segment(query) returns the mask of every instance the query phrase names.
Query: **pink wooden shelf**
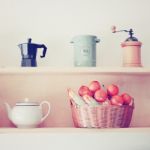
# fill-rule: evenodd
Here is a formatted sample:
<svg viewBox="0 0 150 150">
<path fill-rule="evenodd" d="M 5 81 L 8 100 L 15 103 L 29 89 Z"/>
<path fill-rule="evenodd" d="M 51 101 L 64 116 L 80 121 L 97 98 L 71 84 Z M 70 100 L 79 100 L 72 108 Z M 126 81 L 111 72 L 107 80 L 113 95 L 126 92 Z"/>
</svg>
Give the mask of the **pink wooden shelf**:
<svg viewBox="0 0 150 150">
<path fill-rule="evenodd" d="M 115 132 L 123 132 L 128 133 L 126 132 L 133 133 L 137 132 L 139 133 L 141 132 L 146 133 L 150 133 L 150 126 L 148 129 L 148 127 L 146 128 L 110 128 L 106 129 L 94 128 L 28 128 L 30 129 L 24 128 L 0 128 L 0 134 L 5 133 L 42 133 L 40 132 L 45 133 L 92 133 L 90 134 L 94 133 Z"/>
<path fill-rule="evenodd" d="M 18 74 L 23 73 L 27 74 L 34 73 L 42 73 L 46 74 L 57 73 L 61 74 L 62 73 L 80 74 L 87 73 L 91 74 L 100 73 L 98 74 L 108 73 L 115 74 L 113 73 L 120 74 L 150 74 L 150 68 L 138 67 L 102 67 L 98 66 L 100 67 L 70 67 L 72 68 L 64 67 L 59 68 L 57 67 L 1 67 L 0 70 L 0 74 Z"/>
</svg>

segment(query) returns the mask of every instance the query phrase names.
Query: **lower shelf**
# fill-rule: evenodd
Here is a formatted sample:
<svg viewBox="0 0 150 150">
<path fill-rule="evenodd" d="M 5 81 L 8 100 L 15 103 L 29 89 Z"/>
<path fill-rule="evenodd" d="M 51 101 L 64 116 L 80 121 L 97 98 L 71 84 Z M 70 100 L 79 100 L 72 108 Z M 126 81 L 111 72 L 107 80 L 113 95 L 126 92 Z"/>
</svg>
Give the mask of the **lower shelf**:
<svg viewBox="0 0 150 150">
<path fill-rule="evenodd" d="M 5 133 L 92 133 L 90 134 L 95 133 L 113 132 L 124 132 L 128 133 L 126 132 L 132 133 L 137 132 L 135 133 L 143 132 L 150 133 L 150 127 L 145 127 L 147 128 L 143 127 L 145 128 L 109 128 L 105 129 L 95 128 L 0 128 L 0 134 Z"/>
<path fill-rule="evenodd" d="M 0 128 L 0 144 L 1 148 L 6 149 L 16 150 L 20 149 L 20 148 L 24 150 L 29 149 L 36 149 L 38 150 L 43 149 L 47 149 L 62 150 L 63 146 L 66 150 L 79 150 L 77 149 L 90 150 L 92 149 L 97 150 L 138 150 L 150 150 L 150 127 L 148 128 L 123 128 L 103 129 L 99 129 L 77 128 L 39 128 L 29 129 L 7 128 Z"/>
</svg>

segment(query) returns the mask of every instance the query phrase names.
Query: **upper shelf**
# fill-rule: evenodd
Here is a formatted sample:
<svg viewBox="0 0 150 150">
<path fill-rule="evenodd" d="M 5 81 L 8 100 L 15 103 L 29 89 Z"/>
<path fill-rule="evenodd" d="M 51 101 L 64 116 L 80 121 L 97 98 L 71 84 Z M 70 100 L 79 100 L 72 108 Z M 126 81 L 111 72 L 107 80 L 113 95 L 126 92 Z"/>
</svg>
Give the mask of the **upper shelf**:
<svg viewBox="0 0 150 150">
<path fill-rule="evenodd" d="M 110 74 L 150 74 L 150 68 L 140 67 L 58 67 L 60 68 L 56 67 L 1 67 L 0 70 L 0 74 L 36 74 L 34 73 L 42 74 L 57 73 L 74 74 L 105 74 L 109 73 Z"/>
</svg>

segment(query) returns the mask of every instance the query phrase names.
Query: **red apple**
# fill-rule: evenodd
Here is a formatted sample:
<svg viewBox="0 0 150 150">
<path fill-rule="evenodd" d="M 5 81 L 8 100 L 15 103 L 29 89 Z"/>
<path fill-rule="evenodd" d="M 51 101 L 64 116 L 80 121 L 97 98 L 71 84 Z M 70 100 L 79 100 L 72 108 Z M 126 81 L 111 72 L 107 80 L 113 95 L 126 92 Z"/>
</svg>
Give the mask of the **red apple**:
<svg viewBox="0 0 150 150">
<path fill-rule="evenodd" d="M 107 92 L 109 96 L 113 96 L 118 94 L 119 93 L 119 89 L 117 85 L 112 84 L 107 87 Z"/>
<path fill-rule="evenodd" d="M 90 89 L 86 86 L 83 85 L 79 88 L 78 93 L 80 96 L 86 95 L 93 96 L 92 90 L 91 92 Z"/>
<path fill-rule="evenodd" d="M 122 96 L 118 95 L 116 95 L 112 97 L 111 100 L 110 100 L 112 105 L 122 106 L 123 104 L 123 100 Z"/>
<path fill-rule="evenodd" d="M 104 102 L 107 98 L 107 93 L 102 89 L 100 89 L 96 91 L 94 95 L 94 97 L 96 100 L 96 101 L 100 102 Z"/>
<path fill-rule="evenodd" d="M 123 103 L 126 105 L 129 105 L 131 103 L 132 99 L 132 98 L 129 94 L 125 93 L 124 93 L 121 95 L 123 99 Z"/>
<path fill-rule="evenodd" d="M 89 84 L 89 88 L 92 92 L 96 93 L 95 92 L 101 88 L 101 86 L 99 82 L 97 81 L 93 81 Z"/>
</svg>

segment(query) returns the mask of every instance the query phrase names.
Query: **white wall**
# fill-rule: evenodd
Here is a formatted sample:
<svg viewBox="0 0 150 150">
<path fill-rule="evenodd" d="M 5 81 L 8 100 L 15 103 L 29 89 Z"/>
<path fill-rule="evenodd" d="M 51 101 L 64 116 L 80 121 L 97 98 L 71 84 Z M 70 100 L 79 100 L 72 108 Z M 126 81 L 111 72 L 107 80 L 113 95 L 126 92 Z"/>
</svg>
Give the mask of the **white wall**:
<svg viewBox="0 0 150 150">
<path fill-rule="evenodd" d="M 17 44 L 27 41 L 27 38 L 31 37 L 35 43 L 44 43 L 48 48 L 47 56 L 42 60 L 38 57 L 38 62 L 39 66 L 73 66 L 73 45 L 69 43 L 72 37 L 79 34 L 93 34 L 98 36 L 101 40 L 97 47 L 97 64 L 105 66 L 110 65 L 116 66 L 117 65 L 122 65 L 122 50 L 119 44 L 127 38 L 127 33 L 111 34 L 110 27 L 115 24 L 119 29 L 126 29 L 133 28 L 136 34 L 135 34 L 143 44 L 142 49 L 142 61 L 145 66 L 150 66 L 149 52 L 150 46 L 149 42 L 150 36 L 150 10 L 149 8 L 150 4 L 150 0 L 79 0 L 0 0 L 0 66 L 20 66 L 20 62 L 21 56 L 19 48 L 18 49 Z"/>
</svg>

